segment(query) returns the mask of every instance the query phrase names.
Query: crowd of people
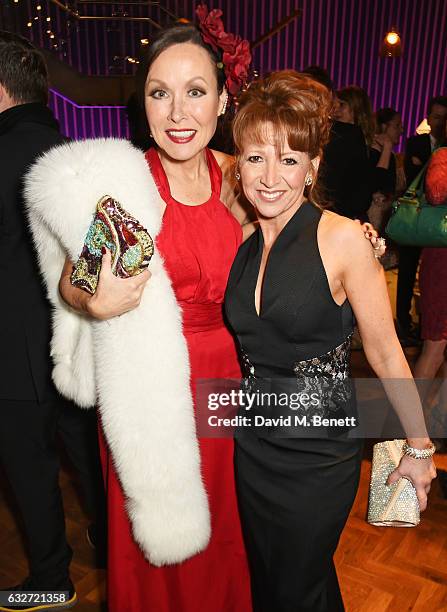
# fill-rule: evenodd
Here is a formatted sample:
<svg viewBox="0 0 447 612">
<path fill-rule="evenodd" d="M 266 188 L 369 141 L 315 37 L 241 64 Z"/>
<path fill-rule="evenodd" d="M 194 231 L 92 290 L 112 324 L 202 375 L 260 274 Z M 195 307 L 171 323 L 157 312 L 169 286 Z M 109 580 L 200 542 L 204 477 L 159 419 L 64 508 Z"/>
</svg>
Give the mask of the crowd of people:
<svg viewBox="0 0 447 612">
<path fill-rule="evenodd" d="M 359 193 L 356 183 L 364 187 L 364 200 L 355 196 L 356 209 L 349 208 L 350 194 L 333 187 L 334 176 L 345 186 L 350 183 L 347 174 L 343 175 L 339 159 L 347 149 L 354 150 L 353 140 L 349 143 L 340 132 L 331 139 L 338 142 L 338 155 L 326 156 L 327 179 L 321 175 L 326 198 L 339 211 L 346 216 L 362 219 L 366 217 L 382 235 L 392 212 L 392 203 L 403 194 L 426 165 L 434 152 L 447 146 L 447 95 L 439 95 L 430 99 L 427 108 L 427 123 L 430 131 L 412 136 L 405 143 L 404 153 L 396 155 L 393 150 L 400 142 L 403 132 L 401 114 L 394 108 L 380 108 L 374 112 L 367 92 L 359 86 L 348 86 L 334 92 L 335 97 L 333 130 L 336 135 L 338 123 L 350 124 L 362 131 L 363 141 L 357 133 L 356 171 L 351 174 L 354 192 Z M 422 345 L 421 354 L 415 366 L 414 373 L 417 379 L 432 380 L 439 372 L 442 380 L 446 380 L 445 353 L 447 338 L 447 303 L 444 279 L 446 250 L 442 247 L 436 248 L 389 244 L 387 253 L 381 262 L 385 268 L 398 267 L 395 325 L 401 344 L 405 347 Z M 445 166 L 444 151 L 431 162 L 438 171 L 432 170 L 428 178 L 432 185 L 426 192 L 437 194 L 429 198 L 432 205 L 444 204 L 446 199 L 442 189 L 445 179 L 442 170 Z M 444 436 L 447 429 L 447 407 L 444 388 L 442 384 L 439 400 L 432 411 L 431 423 L 440 437 L 436 441 L 438 450 L 446 450 Z M 418 313 L 414 318 L 413 298 L 419 263 L 420 267 L 419 283 L 420 297 Z M 333 88 L 328 75 L 319 68 L 312 67 L 306 70 L 320 78 L 328 88 Z M 366 155 L 360 153 L 360 146 L 366 147 Z M 425 388 L 424 395 L 429 396 L 429 389 Z M 336 147 L 331 142 L 327 148 Z M 363 169 L 358 174 L 359 164 Z"/>
<path fill-rule="evenodd" d="M 431 133 L 408 140 L 403 173 L 393 151 L 403 132 L 400 114 L 390 107 L 373 112 L 366 92 L 355 85 L 335 91 L 327 73 L 319 67 L 280 71 L 254 81 L 238 97 L 233 126 L 234 156 L 208 148 L 220 116 L 227 114 L 232 95 L 246 83 L 234 76 L 246 73 L 247 53 L 227 72 L 221 46 L 223 30 L 210 30 L 206 15 L 199 11 L 199 26 L 179 22 L 159 32 L 147 49 L 139 98 L 143 101 L 152 147 L 140 155 L 142 185 L 146 180 L 160 197 L 155 206 L 161 227 L 153 237 L 182 314 L 182 334 L 188 350 L 171 367 L 189 368 L 193 400 L 198 379 L 242 379 L 252 394 L 278 379 L 278 390 L 312 377 L 331 383 L 350 378 L 350 343 L 356 322 L 368 362 L 381 380 L 404 380 L 404 387 L 384 386 L 407 435 L 407 447 L 388 484 L 404 477 L 413 483 L 422 512 L 426 507 L 431 482 L 436 474 L 432 457 L 435 449 L 426 429 L 420 398 L 401 345 L 415 336 L 409 308 L 419 252 L 398 248 L 400 258 L 396 333 L 382 264 L 383 242 L 369 222 L 382 228 L 391 203 L 446 138 L 447 98 L 433 98 L 427 111 Z M 70 575 L 71 550 L 66 539 L 54 439 L 59 431 L 84 482 L 92 520 L 99 533 L 105 521 L 99 455 L 105 479 L 108 517 L 108 609 L 112 612 L 151 610 L 185 612 L 330 612 L 344 609 L 333 557 L 357 491 L 363 447 L 361 439 L 349 437 L 349 427 L 315 436 L 285 435 L 280 425 L 259 431 L 239 428 L 234 438 L 199 438 L 200 463 L 212 529 L 206 546 L 199 544 L 179 562 L 150 563 L 151 551 L 139 542 L 134 516 L 136 501 L 125 494 L 139 469 L 161 481 L 164 471 L 152 476 L 151 467 L 139 464 L 122 471 L 121 445 L 108 437 L 104 423 L 99 423 L 100 454 L 94 432 L 96 420 L 63 398 L 51 380 L 50 311 L 42 281 L 43 275 L 52 304 L 96 326 L 130 318 L 160 281 L 155 267 L 128 279 L 111 273 L 111 252 L 105 249 L 95 295 L 72 285 L 73 257 L 62 248 L 52 254 L 28 227 L 35 213 L 33 198 L 24 199 L 23 185 L 44 204 L 49 188 L 45 173 L 56 177 L 58 168 L 77 164 L 78 148 L 67 146 L 47 106 L 48 84 L 43 58 L 25 39 L 0 31 L 0 153 L 3 161 L 0 167 L 2 325 L 0 399 L 4 420 L 0 433 L 0 457 L 22 513 L 29 547 L 30 576 L 8 592 L 66 591 L 72 605 L 77 597 Z M 444 252 L 424 251 L 422 291 L 431 292 L 422 328 L 424 346 L 417 373 L 432 378 L 443 365 L 447 336 L 447 317 L 437 326 L 430 318 L 435 300 L 433 275 Z M 356 413 L 353 397 L 331 395 L 331 415 L 341 419 Z M 130 449 L 145 443 L 131 425 L 118 433 Z M 123 194 L 131 215 L 134 185 L 123 185 Z M 58 213 L 54 210 L 47 228 L 58 239 Z M 182 536 L 169 544 L 177 561 L 182 552 Z M 444 203 L 446 194 L 433 187 L 432 204 Z M 122 149 L 122 167 L 138 158 Z M 54 264 L 61 252 L 66 264 L 56 271 Z M 258 405 L 259 415 L 272 416 L 269 407 Z M 68 186 L 63 195 L 69 208 L 73 195 Z M 103 368 L 105 362 L 93 355 L 93 368 Z M 146 399 L 138 388 L 133 391 L 143 407 Z M 0 606 L 2 611 L 21 609 L 14 603 Z M 444 171 L 432 170 L 434 186 Z M 172 453 L 176 454 L 176 431 L 172 431 Z M 38 159 L 51 148 L 51 158 Z"/>
<path fill-rule="evenodd" d="M 408 138 L 403 155 L 396 155 L 393 150 L 400 142 L 403 132 L 402 118 L 398 110 L 391 108 L 380 108 L 373 112 L 371 102 L 366 91 L 358 86 L 348 86 L 334 92 L 335 101 L 333 116 L 335 120 L 332 127 L 333 133 L 323 159 L 326 169 L 320 176 L 325 192 L 325 200 L 339 213 L 352 218 L 368 219 L 382 235 L 390 216 L 392 202 L 407 189 L 426 164 L 434 150 L 447 146 L 447 95 L 439 95 L 430 99 L 427 108 L 427 123 L 431 131 Z M 398 276 L 396 310 L 396 323 L 398 335 L 404 347 L 417 344 L 420 338 L 420 326 L 411 316 L 414 287 L 421 251 L 420 247 L 391 245 L 391 250 L 396 249 L 399 256 L 386 259 L 383 263 L 398 266 Z M 334 90 L 328 74 L 319 68 L 311 67 L 304 70 Z M 346 126 L 340 124 L 352 125 L 349 140 Z M 356 125 L 358 130 L 354 141 L 354 129 Z M 350 156 L 356 159 L 352 162 Z"/>
</svg>

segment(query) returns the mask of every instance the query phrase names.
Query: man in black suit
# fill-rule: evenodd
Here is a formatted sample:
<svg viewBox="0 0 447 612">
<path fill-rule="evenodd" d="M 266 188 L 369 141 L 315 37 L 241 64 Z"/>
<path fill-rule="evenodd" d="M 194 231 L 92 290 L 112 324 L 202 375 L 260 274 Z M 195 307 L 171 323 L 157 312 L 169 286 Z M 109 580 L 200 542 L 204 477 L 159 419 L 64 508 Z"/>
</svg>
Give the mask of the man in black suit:
<svg viewBox="0 0 447 612">
<path fill-rule="evenodd" d="M 367 221 L 367 211 L 371 204 L 372 194 L 370 175 L 366 143 L 361 129 L 355 125 L 337 121 L 333 121 L 329 141 L 324 150 L 319 172 L 318 184 L 322 191 L 323 199 L 338 213 L 347 217 Z M 333 84 L 326 70 L 317 66 L 310 66 L 302 72 L 324 85 L 333 94 L 334 92 Z"/>
<path fill-rule="evenodd" d="M 427 121 L 431 131 L 427 134 L 416 135 L 409 138 L 406 145 L 404 163 L 407 185 L 412 182 L 428 160 L 432 152 L 437 148 L 447 144 L 446 136 L 447 124 L 447 96 L 439 96 L 431 99 L 429 103 Z M 396 310 L 398 335 L 404 344 L 411 344 L 415 334 L 410 313 L 412 296 L 421 249 L 419 247 L 399 246 L 399 263 Z"/>
<path fill-rule="evenodd" d="M 432 152 L 437 148 L 447 144 L 447 96 L 439 96 L 431 99 L 428 106 L 428 111 L 427 122 L 430 127 L 430 133 L 412 136 L 407 141 L 405 151 L 405 157 L 404 162 L 407 184 L 411 183 L 428 160 Z"/>
<path fill-rule="evenodd" d="M 58 125 L 47 105 L 48 93 L 47 71 L 42 57 L 26 39 L 0 30 L 0 285 L 1 289 L 0 314 L 0 460 L 11 486 L 23 519 L 28 546 L 30 575 L 22 584 L 12 588 L 18 591 L 52 590 L 67 591 L 73 603 L 76 595 L 68 573 L 72 552 L 66 540 L 63 506 L 58 482 L 59 460 L 56 445 L 56 434 L 60 433 L 68 453 L 79 473 L 89 509 L 93 514 L 103 508 L 103 495 L 96 437 L 95 414 L 88 415 L 61 398 L 52 384 L 49 350 L 50 332 L 50 309 L 41 282 L 24 209 L 22 182 L 27 169 L 44 151 L 65 141 L 58 131 Z M 13 605 L 3 606 L 1 610 L 23 609 Z"/>
</svg>

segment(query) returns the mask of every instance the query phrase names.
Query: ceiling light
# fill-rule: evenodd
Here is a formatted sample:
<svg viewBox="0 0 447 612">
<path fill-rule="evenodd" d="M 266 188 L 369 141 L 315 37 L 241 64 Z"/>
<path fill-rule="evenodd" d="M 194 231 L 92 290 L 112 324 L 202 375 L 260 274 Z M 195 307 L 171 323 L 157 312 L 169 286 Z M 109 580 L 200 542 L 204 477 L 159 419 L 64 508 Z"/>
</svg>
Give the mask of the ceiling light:
<svg viewBox="0 0 447 612">
<path fill-rule="evenodd" d="M 387 33 L 386 38 L 387 43 L 391 45 L 394 45 L 398 43 L 400 39 L 399 35 L 395 32 L 391 31 L 392 32 Z"/>
<path fill-rule="evenodd" d="M 394 26 L 390 31 L 386 33 L 382 45 L 380 55 L 383 57 L 398 57 L 402 54 L 401 42 L 401 38 L 399 33 Z"/>
</svg>

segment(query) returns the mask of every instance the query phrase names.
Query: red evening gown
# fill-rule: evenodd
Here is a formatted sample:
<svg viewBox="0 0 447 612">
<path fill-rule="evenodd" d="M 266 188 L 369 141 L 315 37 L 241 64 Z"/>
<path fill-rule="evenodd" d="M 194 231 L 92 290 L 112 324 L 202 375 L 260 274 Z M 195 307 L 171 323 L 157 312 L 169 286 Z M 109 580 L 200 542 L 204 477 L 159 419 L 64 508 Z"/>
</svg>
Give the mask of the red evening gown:
<svg viewBox="0 0 447 612">
<path fill-rule="evenodd" d="M 447 340 L 447 247 L 430 247 L 422 250 L 419 278 L 419 282 L 421 297 L 421 337 L 425 340 L 430 340 L 434 341 Z"/>
<path fill-rule="evenodd" d="M 251 608 L 248 569 L 237 508 L 233 467 L 233 439 L 200 439 L 202 472 L 210 506 L 212 531 L 210 543 L 205 551 L 180 564 L 158 568 L 149 564 L 132 538 L 129 521 L 124 508 L 123 493 L 106 446 L 102 443 L 102 458 L 106 482 L 108 505 L 108 608 L 110 612 L 249 612 Z M 154 179 L 167 205 L 157 243 L 183 314 L 183 329 L 189 350 L 192 384 L 196 378 L 240 378 L 240 371 L 234 342 L 223 321 L 222 306 L 225 288 L 231 265 L 241 242 L 242 234 L 239 224 L 220 200 L 221 171 L 211 151 L 206 152 L 211 181 L 212 193 L 208 201 L 196 206 L 185 205 L 172 198 L 168 182 L 156 150 L 151 148 L 146 154 Z M 175 439 L 171 450 L 175 454 Z"/>
</svg>

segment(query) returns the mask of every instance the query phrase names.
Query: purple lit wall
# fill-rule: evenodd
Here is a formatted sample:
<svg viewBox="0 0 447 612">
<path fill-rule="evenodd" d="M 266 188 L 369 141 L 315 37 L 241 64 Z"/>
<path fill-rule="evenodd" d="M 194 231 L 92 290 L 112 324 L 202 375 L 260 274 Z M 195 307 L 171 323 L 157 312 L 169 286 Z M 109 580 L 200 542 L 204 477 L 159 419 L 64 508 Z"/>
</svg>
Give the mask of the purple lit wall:
<svg viewBox="0 0 447 612">
<path fill-rule="evenodd" d="M 371 96 L 374 107 L 392 106 L 401 111 L 407 135 L 411 134 L 424 116 L 428 98 L 447 91 L 447 0 L 207 0 L 210 8 L 222 7 L 227 28 L 253 41 L 283 19 L 295 8 L 302 8 L 302 16 L 294 21 L 284 30 L 254 52 L 254 65 L 261 73 L 286 67 L 301 69 L 310 64 L 318 64 L 328 68 L 337 87 L 355 83 L 365 88 Z M 128 55 L 137 56 L 140 37 L 152 37 L 155 29 L 146 22 L 77 22 L 46 0 L 41 0 L 42 13 L 50 15 L 60 44 L 55 52 L 84 73 L 95 74 L 131 73 L 134 67 L 123 59 Z M 21 0 L 17 5 L 11 0 L 2 0 L 9 5 L 9 20 L 38 44 L 50 48 L 54 41 L 49 39 L 44 26 L 26 27 L 26 21 L 35 14 L 35 0 Z M 379 58 L 379 50 L 383 36 L 394 25 L 402 35 L 403 53 L 402 58 Z M 122 5 L 122 10 L 139 17 L 150 16 L 163 24 L 169 19 L 156 5 L 146 7 L 141 3 Z M 196 0 L 163 0 L 159 3 L 178 16 L 192 18 Z M 91 13 L 100 16 L 105 9 L 103 5 L 88 5 Z M 109 125 L 109 108 L 101 125 L 95 120 L 93 130 Z M 76 115 L 79 129 L 79 116 L 92 111 L 78 109 Z"/>
<path fill-rule="evenodd" d="M 302 69 L 309 65 L 320 65 L 328 69 L 337 88 L 354 83 L 366 89 L 372 100 L 373 108 L 392 106 L 402 113 L 406 136 L 411 135 L 424 117 L 428 101 L 432 96 L 447 92 L 447 0 L 294 0 L 214 1 L 210 5 L 221 7 L 232 28 L 246 38 L 253 40 L 284 18 L 295 8 L 302 8 L 302 15 L 278 35 L 255 51 L 254 64 L 262 73 L 283 68 Z M 384 35 L 394 26 L 400 32 L 403 44 L 403 55 L 399 58 L 379 58 L 379 52 Z M 188 7 L 191 2 L 177 2 L 178 6 Z"/>
<path fill-rule="evenodd" d="M 108 137 L 129 138 L 129 133 L 125 107 L 117 106 L 80 106 L 75 103 L 54 90 L 50 90 L 50 97 L 49 104 L 59 122 L 62 133 L 76 140 L 92 137 Z"/>
</svg>

